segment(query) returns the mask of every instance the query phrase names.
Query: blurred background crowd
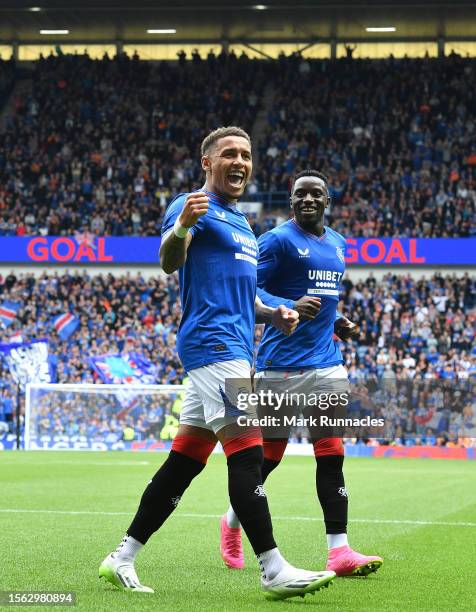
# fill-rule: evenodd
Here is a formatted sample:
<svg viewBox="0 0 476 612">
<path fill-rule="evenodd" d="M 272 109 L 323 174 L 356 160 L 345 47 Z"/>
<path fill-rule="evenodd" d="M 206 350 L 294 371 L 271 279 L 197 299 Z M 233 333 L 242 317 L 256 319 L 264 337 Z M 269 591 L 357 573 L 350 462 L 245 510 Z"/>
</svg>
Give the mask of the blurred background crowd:
<svg viewBox="0 0 476 612">
<path fill-rule="evenodd" d="M 88 383 L 101 382 L 89 363 L 89 357 L 113 353 L 136 351 L 158 366 L 157 381 L 163 384 L 181 384 L 185 375 L 176 352 L 176 334 L 181 312 L 177 275 L 161 275 L 147 279 L 139 275 L 93 275 L 79 271 L 66 274 L 45 274 L 37 278 L 31 274 L 11 274 L 0 280 L 0 302 L 3 298 L 23 302 L 15 323 L 9 330 L 10 335 L 21 333 L 24 340 L 49 337 L 51 358 L 59 383 Z M 360 326 L 359 340 L 340 344 L 351 381 L 355 384 L 386 380 L 448 380 L 457 385 L 476 375 L 476 352 L 474 346 L 476 323 L 476 280 L 475 276 L 437 275 L 417 280 L 409 275 L 403 276 L 389 274 L 377 281 L 371 274 L 358 282 L 343 280 L 339 310 Z M 156 416 L 147 405 L 142 411 L 138 407 L 115 425 L 122 430 L 133 426 L 138 437 L 150 435 L 158 429 Z M 0 365 L 0 417 L 7 421 L 14 410 L 16 389 L 3 361 Z M 66 341 L 62 341 L 51 326 L 52 316 L 63 312 L 73 312 L 81 319 L 80 328 Z M 64 434 L 68 425 L 57 419 L 54 412 L 43 415 L 42 427 L 50 433 Z M 451 421 L 453 438 L 456 434 L 454 423 L 461 423 L 461 410 L 454 410 L 449 421 L 432 419 L 433 433 L 447 431 Z M 416 433 L 417 421 L 409 417 L 401 426 L 399 412 L 393 414 L 395 429 L 402 427 L 408 432 Z M 460 407 L 466 410 L 465 427 L 476 426 L 476 413 L 474 403 Z M 89 422 L 87 432 L 97 434 L 98 419 L 87 419 L 84 413 L 82 421 Z M 172 414 L 170 407 L 160 409 L 159 421 L 163 428 L 167 414 Z M 257 325 L 255 339 L 258 346 L 263 327 Z"/>
<path fill-rule="evenodd" d="M 267 61 L 209 53 L 209 58 L 151 63 L 124 54 L 93 61 L 86 56 L 51 56 L 35 63 L 32 93 L 18 98 L 0 133 L 0 235 L 64 235 L 88 232 L 99 235 L 158 235 L 167 203 L 176 194 L 202 186 L 199 146 L 205 132 L 221 125 L 238 124 L 251 132 L 254 140 L 255 174 L 245 198 L 264 202 L 266 214 L 256 233 L 273 226 L 278 216 L 288 217 L 287 206 L 291 175 L 312 166 L 329 175 L 332 205 L 328 220 L 340 232 L 354 237 L 373 236 L 467 237 L 476 235 L 476 101 L 469 83 L 474 81 L 475 61 L 454 55 L 441 59 L 333 60 L 309 60 L 295 55 Z M 2 62 L 0 81 L 12 80 L 10 62 Z"/>
</svg>

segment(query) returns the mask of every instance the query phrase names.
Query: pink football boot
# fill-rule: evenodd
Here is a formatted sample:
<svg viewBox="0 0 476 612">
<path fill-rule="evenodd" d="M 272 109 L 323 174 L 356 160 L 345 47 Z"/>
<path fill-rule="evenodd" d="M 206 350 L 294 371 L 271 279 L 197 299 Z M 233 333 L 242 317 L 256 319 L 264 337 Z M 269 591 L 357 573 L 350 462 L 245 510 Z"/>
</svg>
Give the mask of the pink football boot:
<svg viewBox="0 0 476 612">
<path fill-rule="evenodd" d="M 224 562 L 229 569 L 242 569 L 244 566 L 244 558 L 241 535 L 241 528 L 230 528 L 227 524 L 226 515 L 221 517 L 220 525 L 221 535 L 221 555 Z"/>
<path fill-rule="evenodd" d="M 326 569 L 335 572 L 338 577 L 347 576 L 366 576 L 371 573 L 375 572 L 380 568 L 383 563 L 383 559 L 377 556 L 365 556 L 353 550 L 348 546 L 334 548 L 329 551 L 328 560 Z"/>
</svg>

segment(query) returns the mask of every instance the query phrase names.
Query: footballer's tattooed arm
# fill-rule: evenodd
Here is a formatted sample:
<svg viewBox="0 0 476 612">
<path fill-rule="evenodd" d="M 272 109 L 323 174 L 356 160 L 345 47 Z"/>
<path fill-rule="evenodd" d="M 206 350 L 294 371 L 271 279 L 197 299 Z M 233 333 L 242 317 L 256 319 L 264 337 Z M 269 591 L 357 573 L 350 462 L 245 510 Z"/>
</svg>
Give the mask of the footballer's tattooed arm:
<svg viewBox="0 0 476 612">
<path fill-rule="evenodd" d="M 256 295 L 255 302 L 255 324 L 271 324 L 272 314 L 275 309 L 264 305 L 261 299 Z"/>
<path fill-rule="evenodd" d="M 188 233 L 185 238 L 181 238 L 175 235 L 173 230 L 171 230 L 162 240 L 160 250 L 160 261 L 163 269 L 167 274 L 171 274 L 179 268 L 184 265 L 187 257 L 187 250 L 192 238 L 192 234 Z"/>
<path fill-rule="evenodd" d="M 287 335 L 291 335 L 295 330 L 299 321 L 299 315 L 297 311 L 290 309 L 283 305 L 276 308 L 272 308 L 265 305 L 257 295 L 255 301 L 255 322 L 258 324 L 263 323 L 272 325 L 284 334 Z"/>
<path fill-rule="evenodd" d="M 163 270 L 169 275 L 185 264 L 187 256 L 187 251 L 193 236 L 189 231 L 208 210 L 208 196 L 202 192 L 196 192 L 189 195 L 186 200 L 182 210 L 172 230 L 163 237 L 160 249 L 160 259 Z"/>
</svg>

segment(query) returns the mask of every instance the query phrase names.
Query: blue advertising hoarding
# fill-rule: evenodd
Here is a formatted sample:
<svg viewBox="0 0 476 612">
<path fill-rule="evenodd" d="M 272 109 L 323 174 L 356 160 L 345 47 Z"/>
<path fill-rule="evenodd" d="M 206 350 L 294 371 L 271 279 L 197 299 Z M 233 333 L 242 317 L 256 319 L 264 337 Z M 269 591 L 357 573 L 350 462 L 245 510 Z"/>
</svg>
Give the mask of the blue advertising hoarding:
<svg viewBox="0 0 476 612">
<path fill-rule="evenodd" d="M 52 436 L 43 435 L 38 439 L 30 442 L 30 450 L 89 451 L 125 451 L 154 453 L 159 452 L 169 452 L 172 445 L 172 440 L 163 440 L 149 439 L 142 441 L 128 441 L 118 440 L 114 442 L 106 441 L 84 436 L 71 437 L 59 435 Z M 409 439 L 409 444 L 405 446 L 368 446 L 362 443 L 345 445 L 345 451 L 346 457 L 383 457 L 397 459 L 403 458 L 426 459 L 467 460 L 476 461 L 476 448 L 446 447 L 413 445 Z M 313 456 L 313 448 L 311 444 L 290 443 L 286 451 L 288 455 L 307 456 Z M 0 438 L 0 451 L 16 449 L 16 437 L 12 434 L 8 434 Z M 221 445 L 217 445 L 213 453 L 222 453 Z M 21 439 L 21 448 L 25 448 Z"/>
<path fill-rule="evenodd" d="M 160 237 L 95 237 L 87 236 L 38 237 L 0 237 L 0 263 L 50 264 L 159 264 Z M 456 265 L 463 266 L 476 265 L 476 238 L 356 238 L 347 238 L 346 264 L 363 265 Z"/>
</svg>

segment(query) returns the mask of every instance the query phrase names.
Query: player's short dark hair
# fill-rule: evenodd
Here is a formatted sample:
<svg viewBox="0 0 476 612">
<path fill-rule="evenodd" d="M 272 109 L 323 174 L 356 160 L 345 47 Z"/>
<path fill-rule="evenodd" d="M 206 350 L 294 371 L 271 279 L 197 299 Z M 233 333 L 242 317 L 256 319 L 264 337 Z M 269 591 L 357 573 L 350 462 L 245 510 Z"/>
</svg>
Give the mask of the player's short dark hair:
<svg viewBox="0 0 476 612">
<path fill-rule="evenodd" d="M 328 179 L 326 175 L 319 171 L 314 169 L 307 169 L 300 172 L 293 177 L 292 182 L 292 190 L 294 189 L 294 185 L 298 179 L 305 177 L 315 177 L 321 179 L 325 184 L 328 189 Z"/>
<path fill-rule="evenodd" d="M 207 155 L 219 139 L 229 136 L 237 136 L 245 138 L 251 146 L 251 141 L 250 137 L 246 131 L 239 127 L 235 126 L 230 126 L 228 127 L 221 127 L 216 129 L 207 135 L 201 144 L 201 155 Z"/>
</svg>

